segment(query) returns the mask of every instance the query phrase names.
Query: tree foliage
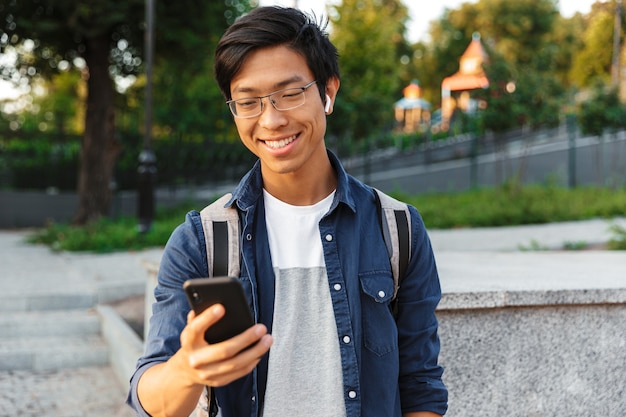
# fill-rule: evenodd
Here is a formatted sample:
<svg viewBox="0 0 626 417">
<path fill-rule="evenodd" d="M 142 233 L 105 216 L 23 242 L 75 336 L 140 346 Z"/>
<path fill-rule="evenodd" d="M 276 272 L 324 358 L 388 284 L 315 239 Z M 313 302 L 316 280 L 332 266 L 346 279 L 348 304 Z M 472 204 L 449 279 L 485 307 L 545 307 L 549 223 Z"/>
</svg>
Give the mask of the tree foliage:
<svg viewBox="0 0 626 417">
<path fill-rule="evenodd" d="M 157 60 L 155 64 L 155 121 L 165 138 L 170 135 L 177 137 L 189 136 L 197 138 L 202 135 L 210 135 L 221 140 L 232 140 L 237 138 L 228 109 L 213 77 L 213 57 L 216 44 L 227 27 L 234 22 L 235 18 L 250 10 L 249 1 L 209 2 L 195 0 L 196 7 L 181 7 L 180 2 L 159 2 L 159 28 L 157 42 Z"/>
<path fill-rule="evenodd" d="M 78 183 L 79 205 L 75 218 L 76 223 L 86 223 L 108 214 L 111 200 L 110 184 L 121 145 L 116 139 L 114 78 L 138 73 L 143 69 L 142 61 L 145 21 L 145 0 L 129 0 L 122 2 L 103 0 L 9 0 L 0 5 L 0 49 L 12 48 L 19 52 L 17 65 L 14 69 L 0 68 L 3 78 L 8 79 L 37 75 L 49 79 L 61 69 L 76 65 L 83 66 L 87 79 L 87 90 L 84 132 L 81 150 L 81 166 Z M 228 24 L 249 8 L 248 2 L 234 0 L 227 2 L 207 2 L 199 0 L 184 0 L 176 2 L 157 2 L 156 19 L 157 23 L 156 48 L 160 60 L 165 63 L 159 80 L 173 92 L 188 91 L 193 82 L 183 85 L 178 81 L 191 81 L 207 61 L 212 46 Z M 176 109 L 186 108 L 183 100 L 176 102 Z M 32 40 L 32 48 L 25 50 L 24 43 Z M 174 82 L 168 84 L 167 77 L 170 73 Z"/>
<path fill-rule="evenodd" d="M 127 1 L 120 5 L 104 0 L 98 0 L 87 2 L 67 0 L 63 1 L 22 1 L 12 0 L 0 9 L 0 20 L 6 22 L 1 38 L 8 44 L 18 47 L 27 40 L 32 40 L 34 45 L 30 54 L 18 56 L 18 66 L 33 68 L 39 74 L 48 79 L 59 70 L 60 64 L 73 65 L 81 58 L 88 72 L 85 128 L 81 152 L 81 167 L 79 177 L 79 205 L 75 219 L 77 223 L 86 223 L 108 213 L 111 199 L 110 184 L 119 147 L 115 139 L 115 129 L 113 105 L 114 90 L 110 72 L 126 73 L 135 70 L 137 61 L 133 59 L 131 41 L 139 31 L 140 19 L 129 21 L 130 16 L 137 16 L 143 4 L 137 0 Z M 117 54 L 110 53 L 122 39 L 126 39 L 129 47 L 127 51 Z M 112 62 L 115 70 L 109 69 Z"/>
<path fill-rule="evenodd" d="M 493 51 L 489 65 L 484 68 L 487 76 L 490 81 L 488 88 L 477 92 L 476 96 L 483 99 L 488 103 L 486 108 L 481 113 L 481 123 L 484 128 L 497 133 L 502 133 L 514 127 L 521 113 L 521 110 L 510 87 L 514 77 L 512 67 L 503 57 Z"/>
<path fill-rule="evenodd" d="M 480 0 L 474 3 L 463 3 L 459 8 L 445 11 L 440 19 L 430 25 L 431 44 L 419 44 L 415 46 L 420 52 L 421 61 L 415 68 L 428 94 L 437 95 L 444 77 L 454 74 L 459 68 L 459 58 L 472 40 L 472 33 L 479 32 L 490 59 L 485 67 L 492 86 L 486 91 L 478 94 L 488 102 L 488 107 L 483 116 L 484 129 L 499 131 L 521 125 L 536 127 L 543 125 L 553 126 L 558 123 L 560 110 L 565 94 L 571 59 L 581 44 L 575 32 L 583 26 L 580 16 L 566 21 L 559 15 L 556 2 L 552 0 L 523 0 L 512 2 L 505 0 Z"/>
<path fill-rule="evenodd" d="M 626 109 L 619 99 L 619 93 L 617 88 L 609 88 L 602 80 L 597 80 L 593 86 L 591 95 L 588 99 L 581 103 L 579 121 L 581 131 L 585 134 L 600 136 L 607 130 L 616 130 L 626 128 Z"/>
<path fill-rule="evenodd" d="M 553 29 L 555 20 L 558 15 L 557 0 L 519 0 L 515 1 L 497 0 L 480 0 L 476 5 L 478 10 L 477 27 L 484 39 L 488 40 L 492 48 L 499 52 L 507 61 L 515 66 L 533 65 L 545 46 L 547 37 Z"/>
<path fill-rule="evenodd" d="M 400 98 L 401 90 L 404 86 L 400 84 L 400 59 L 406 48 L 405 33 L 405 23 L 408 17 L 407 7 L 399 0 L 343 0 L 341 4 L 333 6 L 330 15 L 333 26 L 332 39 L 340 54 L 340 65 L 342 77 L 340 92 L 337 99 L 334 113 L 329 119 L 329 131 L 343 139 L 351 138 L 362 140 L 393 123 L 393 103 Z"/>
<path fill-rule="evenodd" d="M 556 77 L 565 89 L 573 84 L 571 73 L 572 63 L 575 57 L 582 48 L 584 44 L 580 34 L 584 32 L 585 28 L 585 22 L 583 17 L 580 13 L 576 13 L 575 15 L 569 18 L 558 16 L 555 21 L 552 32 L 547 35 L 545 49 L 553 58 L 550 70 Z"/>
<path fill-rule="evenodd" d="M 614 19 L 615 0 L 612 1 L 605 3 L 595 3 L 592 11 L 587 18 L 587 27 L 582 36 L 583 46 L 579 52 L 574 58 L 573 65 L 571 69 L 571 76 L 575 83 L 580 87 L 593 86 L 597 79 L 607 82 L 610 78 L 612 58 L 612 49 L 614 30 Z M 625 21 L 621 27 L 626 27 Z"/>
</svg>

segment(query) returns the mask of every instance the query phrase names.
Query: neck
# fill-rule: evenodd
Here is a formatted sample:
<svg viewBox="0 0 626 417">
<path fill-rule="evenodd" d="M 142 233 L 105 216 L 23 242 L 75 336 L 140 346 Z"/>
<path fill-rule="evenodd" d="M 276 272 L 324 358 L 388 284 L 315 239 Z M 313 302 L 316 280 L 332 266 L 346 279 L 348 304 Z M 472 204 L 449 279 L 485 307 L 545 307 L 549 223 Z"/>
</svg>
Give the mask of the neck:
<svg viewBox="0 0 626 417">
<path fill-rule="evenodd" d="M 293 172 L 269 178 L 264 177 L 264 187 L 271 195 L 284 202 L 292 205 L 299 206 L 312 205 L 320 201 L 329 195 L 336 189 L 337 183 L 337 177 L 328 158 L 326 158 L 322 166 L 317 166 L 313 172 Z"/>
</svg>

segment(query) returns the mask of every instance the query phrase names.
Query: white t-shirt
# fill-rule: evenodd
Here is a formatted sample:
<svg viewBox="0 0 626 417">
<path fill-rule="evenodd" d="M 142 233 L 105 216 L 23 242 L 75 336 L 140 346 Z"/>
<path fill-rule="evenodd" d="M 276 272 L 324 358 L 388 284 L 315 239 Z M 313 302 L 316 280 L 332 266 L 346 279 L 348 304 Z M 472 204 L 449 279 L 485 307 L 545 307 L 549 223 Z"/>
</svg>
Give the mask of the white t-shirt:
<svg viewBox="0 0 626 417">
<path fill-rule="evenodd" d="M 263 413 L 263 417 L 281 417 L 306 416 L 342 417 L 346 415 L 343 391 L 343 380 L 338 336 L 324 259 L 318 221 L 329 211 L 335 192 L 313 206 L 294 206 L 284 203 L 264 191 L 267 230 L 275 277 L 275 299 L 272 332 L 274 342 L 270 350 L 267 383 Z"/>
</svg>

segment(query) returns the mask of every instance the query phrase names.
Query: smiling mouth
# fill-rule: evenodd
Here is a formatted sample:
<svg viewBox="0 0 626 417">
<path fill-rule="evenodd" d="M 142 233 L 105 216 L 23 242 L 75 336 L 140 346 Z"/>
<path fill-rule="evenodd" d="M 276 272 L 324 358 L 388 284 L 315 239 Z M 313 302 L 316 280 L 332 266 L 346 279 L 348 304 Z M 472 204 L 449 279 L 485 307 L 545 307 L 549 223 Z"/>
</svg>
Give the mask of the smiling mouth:
<svg viewBox="0 0 626 417">
<path fill-rule="evenodd" d="M 264 141 L 264 142 L 269 148 L 276 149 L 280 149 L 285 147 L 294 141 L 297 137 L 297 135 L 293 135 L 293 136 L 284 139 L 278 140 L 272 140 Z"/>
</svg>

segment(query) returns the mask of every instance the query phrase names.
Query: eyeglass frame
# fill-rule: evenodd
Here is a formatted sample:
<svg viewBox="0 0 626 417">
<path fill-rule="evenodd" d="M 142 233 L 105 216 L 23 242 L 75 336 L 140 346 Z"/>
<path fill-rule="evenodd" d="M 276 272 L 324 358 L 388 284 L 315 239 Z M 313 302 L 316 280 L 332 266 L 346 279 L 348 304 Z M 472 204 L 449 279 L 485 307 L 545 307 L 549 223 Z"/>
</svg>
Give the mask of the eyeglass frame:
<svg viewBox="0 0 626 417">
<path fill-rule="evenodd" d="M 264 104 L 263 99 L 267 97 L 272 106 L 278 111 L 288 111 L 300 107 L 305 104 L 306 100 L 304 95 L 302 103 L 290 108 L 282 109 L 277 108 L 275 103 L 270 96 L 289 90 L 301 90 L 303 95 L 306 91 L 306 90 L 318 82 L 314 80 L 309 83 L 301 87 L 290 87 L 275 91 L 266 95 L 260 96 L 247 97 L 243 97 L 238 99 L 234 99 L 225 101 L 234 117 L 239 118 L 245 119 L 252 118 L 260 116 L 263 112 L 264 108 Z M 252 99 L 257 99 L 260 104 L 260 108 L 259 113 L 251 116 L 243 116 L 237 115 L 233 107 L 236 102 L 242 100 L 250 100 Z"/>
</svg>

